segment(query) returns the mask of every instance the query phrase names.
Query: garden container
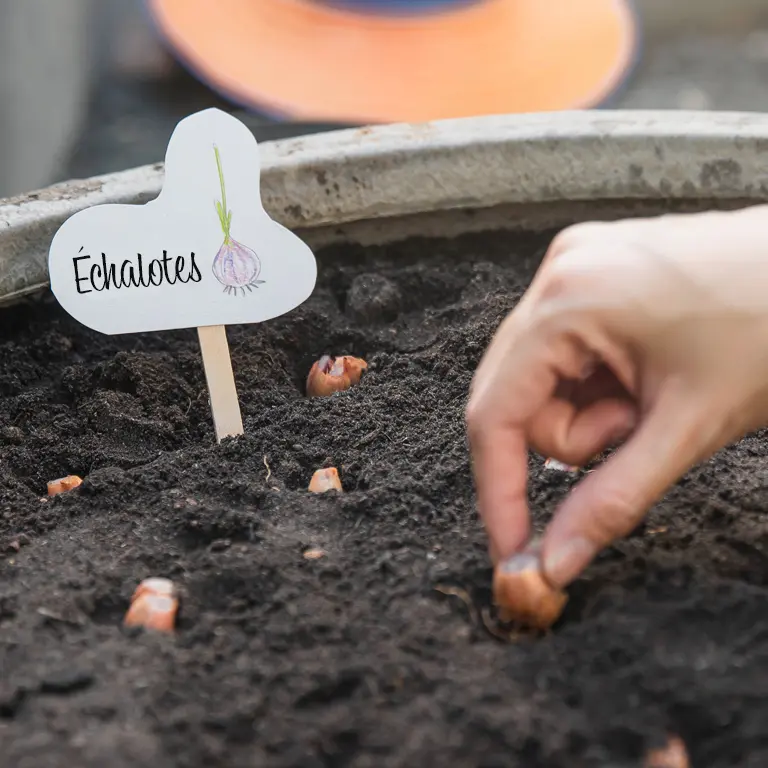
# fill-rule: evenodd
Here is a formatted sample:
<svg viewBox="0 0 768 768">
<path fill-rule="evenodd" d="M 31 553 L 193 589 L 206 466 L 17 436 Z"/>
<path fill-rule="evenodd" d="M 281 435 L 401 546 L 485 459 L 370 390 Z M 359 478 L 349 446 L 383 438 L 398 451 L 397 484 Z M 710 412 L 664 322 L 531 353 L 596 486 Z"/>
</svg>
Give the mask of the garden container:
<svg viewBox="0 0 768 768">
<path fill-rule="evenodd" d="M 314 246 L 319 268 L 315 294 L 294 312 L 263 324 L 228 329 L 246 434 L 216 445 L 194 330 L 110 337 L 91 332 L 60 311 L 47 290 L 46 258 L 51 237 L 68 215 L 98 203 L 140 203 L 156 197 L 162 185 L 162 164 L 61 185 L 0 203 L 0 730 L 6 764 L 157 766 L 503 765 L 516 767 L 640 766 L 653 749 L 682 744 L 696 768 L 768 765 L 765 724 L 768 719 L 768 554 L 765 541 L 768 445 L 764 431 L 753 434 L 686 474 L 632 535 L 612 546 L 569 589 L 569 603 L 552 631 L 537 635 L 509 631 L 493 612 L 487 543 L 476 510 L 463 415 L 471 377 L 496 327 L 522 294 L 553 234 L 572 221 L 753 205 L 768 195 L 768 117 L 746 114 L 598 112 L 504 117 L 355 129 L 262 144 L 262 194 L 268 212 Z M 133 595 L 144 579 L 170 579 L 178 603 L 160 633 L 122 625 Z M 582 473 L 555 472 L 533 453 L 529 461 L 529 498 L 534 527 L 540 531 Z M 305 397 L 306 374 L 322 355 L 353 355 L 368 361 L 358 384 L 328 396 Z M 342 490 L 308 493 L 314 472 L 335 466 Z M 74 474 L 83 483 L 47 498 L 46 483 Z"/>
<path fill-rule="evenodd" d="M 747 113 L 589 111 L 541 115 L 486 117 L 422 124 L 354 128 L 263 144 L 262 194 L 268 212 L 284 225 L 297 230 L 314 246 L 347 240 L 390 242 L 416 234 L 445 233 L 498 228 L 526 229 L 560 225 L 580 218 L 614 216 L 632 212 L 659 213 L 671 206 L 693 209 L 715 204 L 730 207 L 763 201 L 768 189 L 768 116 Z M 71 181 L 0 203 L 0 304 L 45 288 L 47 249 L 53 234 L 63 220 L 82 208 L 106 202 L 140 203 L 154 198 L 161 189 L 163 167 L 158 164 L 91 179 Z"/>
</svg>

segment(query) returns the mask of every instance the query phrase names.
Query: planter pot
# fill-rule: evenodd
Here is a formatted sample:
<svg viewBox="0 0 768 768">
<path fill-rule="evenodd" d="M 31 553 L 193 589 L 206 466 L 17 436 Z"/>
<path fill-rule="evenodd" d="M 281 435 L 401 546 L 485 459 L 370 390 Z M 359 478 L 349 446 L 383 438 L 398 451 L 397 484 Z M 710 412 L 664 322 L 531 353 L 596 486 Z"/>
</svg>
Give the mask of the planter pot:
<svg viewBox="0 0 768 768">
<path fill-rule="evenodd" d="M 266 209 L 284 225 L 297 230 L 314 246 L 342 240 L 391 241 L 416 233 L 451 233 L 499 227 L 523 229 L 557 226 L 574 219 L 666 210 L 670 206 L 694 209 L 709 205 L 737 206 L 765 199 L 768 194 L 768 117 L 753 114 L 660 112 L 581 112 L 469 119 L 421 125 L 397 125 L 352 129 L 262 144 L 262 193 Z M 84 207 L 102 203 L 140 203 L 156 197 L 161 187 L 163 170 L 160 164 L 96 178 L 69 182 L 0 203 L 0 305 L 45 288 L 47 251 L 50 239 L 63 220 Z"/>
<path fill-rule="evenodd" d="M 578 219 L 753 204 L 768 193 L 768 118 L 748 115 L 624 114 L 601 113 L 482 119 L 434 125 L 360 129 L 263 145 L 263 195 L 270 212 L 318 248 L 318 284 L 312 296 L 292 313 L 257 326 L 227 328 L 246 434 L 216 445 L 195 331 L 106 336 L 87 330 L 52 303 L 22 300 L 44 296 L 49 237 L 64 218 L 89 204 L 149 201 L 160 190 L 161 166 L 63 185 L 0 204 L 0 276 L 4 306 L 0 316 L 0 714 L 4 764 L 159 766 L 507 766 L 511 768 L 651 765 L 643 758 L 672 738 L 696 766 L 768 765 L 768 704 L 759 681 L 768 679 L 765 503 L 768 444 L 764 434 L 751 435 L 686 476 L 633 534 L 610 548 L 568 589 L 569 601 L 557 624 L 543 637 L 516 634 L 499 625 L 491 603 L 487 540 L 477 519 L 463 410 L 473 373 L 494 329 L 521 295 L 556 227 Z M 154 623 L 175 631 L 165 636 L 122 626 L 134 589 L 147 577 L 172 579 L 181 603 Z M 579 476 L 553 470 L 534 454 L 528 458 L 528 495 L 533 524 L 540 531 Z M 304 397 L 312 364 L 325 354 L 363 357 L 368 363 L 358 383 L 330 396 Z M 315 471 L 335 466 L 343 491 L 307 492 Z M 56 496 L 45 497 L 48 482 L 75 474 L 84 482 Z M 150 610 L 136 598 L 133 620 Z"/>
</svg>

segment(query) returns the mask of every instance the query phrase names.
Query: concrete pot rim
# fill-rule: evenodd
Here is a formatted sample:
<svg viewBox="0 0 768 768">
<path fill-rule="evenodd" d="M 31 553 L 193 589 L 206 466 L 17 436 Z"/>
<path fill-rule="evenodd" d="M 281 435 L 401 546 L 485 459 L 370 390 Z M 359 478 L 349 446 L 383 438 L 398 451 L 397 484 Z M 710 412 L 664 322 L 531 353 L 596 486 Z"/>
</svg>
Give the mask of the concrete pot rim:
<svg viewBox="0 0 768 768">
<path fill-rule="evenodd" d="M 263 201 L 270 214 L 285 226 L 307 232 L 331 229 L 355 222 L 398 218 L 439 211 L 491 208 L 495 206 L 609 200 L 744 200 L 758 202 L 768 199 L 768 115 L 750 113 L 660 111 L 585 111 L 484 117 L 419 124 L 401 124 L 349 129 L 261 144 Z M 0 305 L 47 287 L 47 250 L 53 234 L 65 219 L 85 207 L 107 203 L 144 203 L 158 195 L 163 179 L 162 163 L 80 181 L 69 181 L 26 195 L 0 201 Z"/>
</svg>

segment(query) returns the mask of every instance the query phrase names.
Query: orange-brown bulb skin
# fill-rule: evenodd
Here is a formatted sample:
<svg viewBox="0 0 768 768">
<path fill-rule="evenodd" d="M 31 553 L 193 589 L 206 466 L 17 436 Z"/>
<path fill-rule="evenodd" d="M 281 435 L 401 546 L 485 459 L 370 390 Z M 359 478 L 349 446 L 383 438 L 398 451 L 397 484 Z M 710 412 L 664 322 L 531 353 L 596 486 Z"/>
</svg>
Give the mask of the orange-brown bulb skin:
<svg viewBox="0 0 768 768">
<path fill-rule="evenodd" d="M 71 475 L 54 480 L 47 483 L 47 491 L 49 496 L 54 496 L 73 489 L 81 485 L 83 481 L 79 476 Z"/>
<path fill-rule="evenodd" d="M 676 737 L 670 737 L 666 746 L 660 749 L 652 750 L 647 754 L 644 768 L 689 768 L 690 764 L 686 748 L 683 742 L 680 738 Z"/>
<path fill-rule="evenodd" d="M 332 467 L 318 470 L 312 476 L 308 489 L 311 493 L 322 493 L 333 490 L 341 491 L 342 487 L 337 468 Z"/>
<path fill-rule="evenodd" d="M 314 363 L 309 373 L 306 384 L 306 389 L 308 397 L 328 396 L 338 391 L 343 391 L 359 383 L 362 373 L 367 367 L 366 360 L 350 356 L 342 356 L 336 357 L 324 356 Z"/>
<path fill-rule="evenodd" d="M 174 632 L 176 617 L 178 610 L 178 601 L 176 588 L 170 580 L 161 578 L 148 578 L 141 582 L 134 592 L 129 610 L 124 617 L 124 626 L 141 626 L 147 629 L 167 633 Z"/>
<path fill-rule="evenodd" d="M 494 571 L 493 588 L 494 598 L 501 620 L 507 621 L 541 630 L 549 629 L 560 616 L 568 600 L 566 593 L 551 586 L 544 578 L 538 556 L 526 551 L 499 563 Z"/>
<path fill-rule="evenodd" d="M 124 619 L 125 626 L 141 626 L 147 629 L 167 633 L 173 632 L 175 625 L 175 619 L 178 605 L 176 599 L 166 596 L 145 593 L 132 603 Z"/>
<path fill-rule="evenodd" d="M 132 599 L 132 603 L 142 595 L 147 593 L 161 596 L 172 597 L 176 597 L 177 591 L 173 582 L 168 579 L 156 577 L 150 577 L 142 581 L 135 590 Z"/>
</svg>

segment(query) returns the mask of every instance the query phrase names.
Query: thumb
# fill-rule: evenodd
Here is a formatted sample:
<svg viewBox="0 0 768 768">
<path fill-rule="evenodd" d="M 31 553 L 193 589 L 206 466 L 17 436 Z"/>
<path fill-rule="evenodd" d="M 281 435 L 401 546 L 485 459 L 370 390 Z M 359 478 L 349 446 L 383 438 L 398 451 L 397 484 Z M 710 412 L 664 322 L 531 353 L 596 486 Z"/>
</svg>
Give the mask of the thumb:
<svg viewBox="0 0 768 768">
<path fill-rule="evenodd" d="M 604 547 L 634 530 L 651 506 L 695 463 L 704 459 L 717 447 L 717 424 L 713 425 L 712 412 L 702 401 L 685 393 L 679 393 L 660 400 L 641 423 L 629 441 L 604 464 L 578 485 L 564 502 L 547 530 L 542 543 L 543 570 L 553 586 L 564 587 L 578 576 Z"/>
</svg>

